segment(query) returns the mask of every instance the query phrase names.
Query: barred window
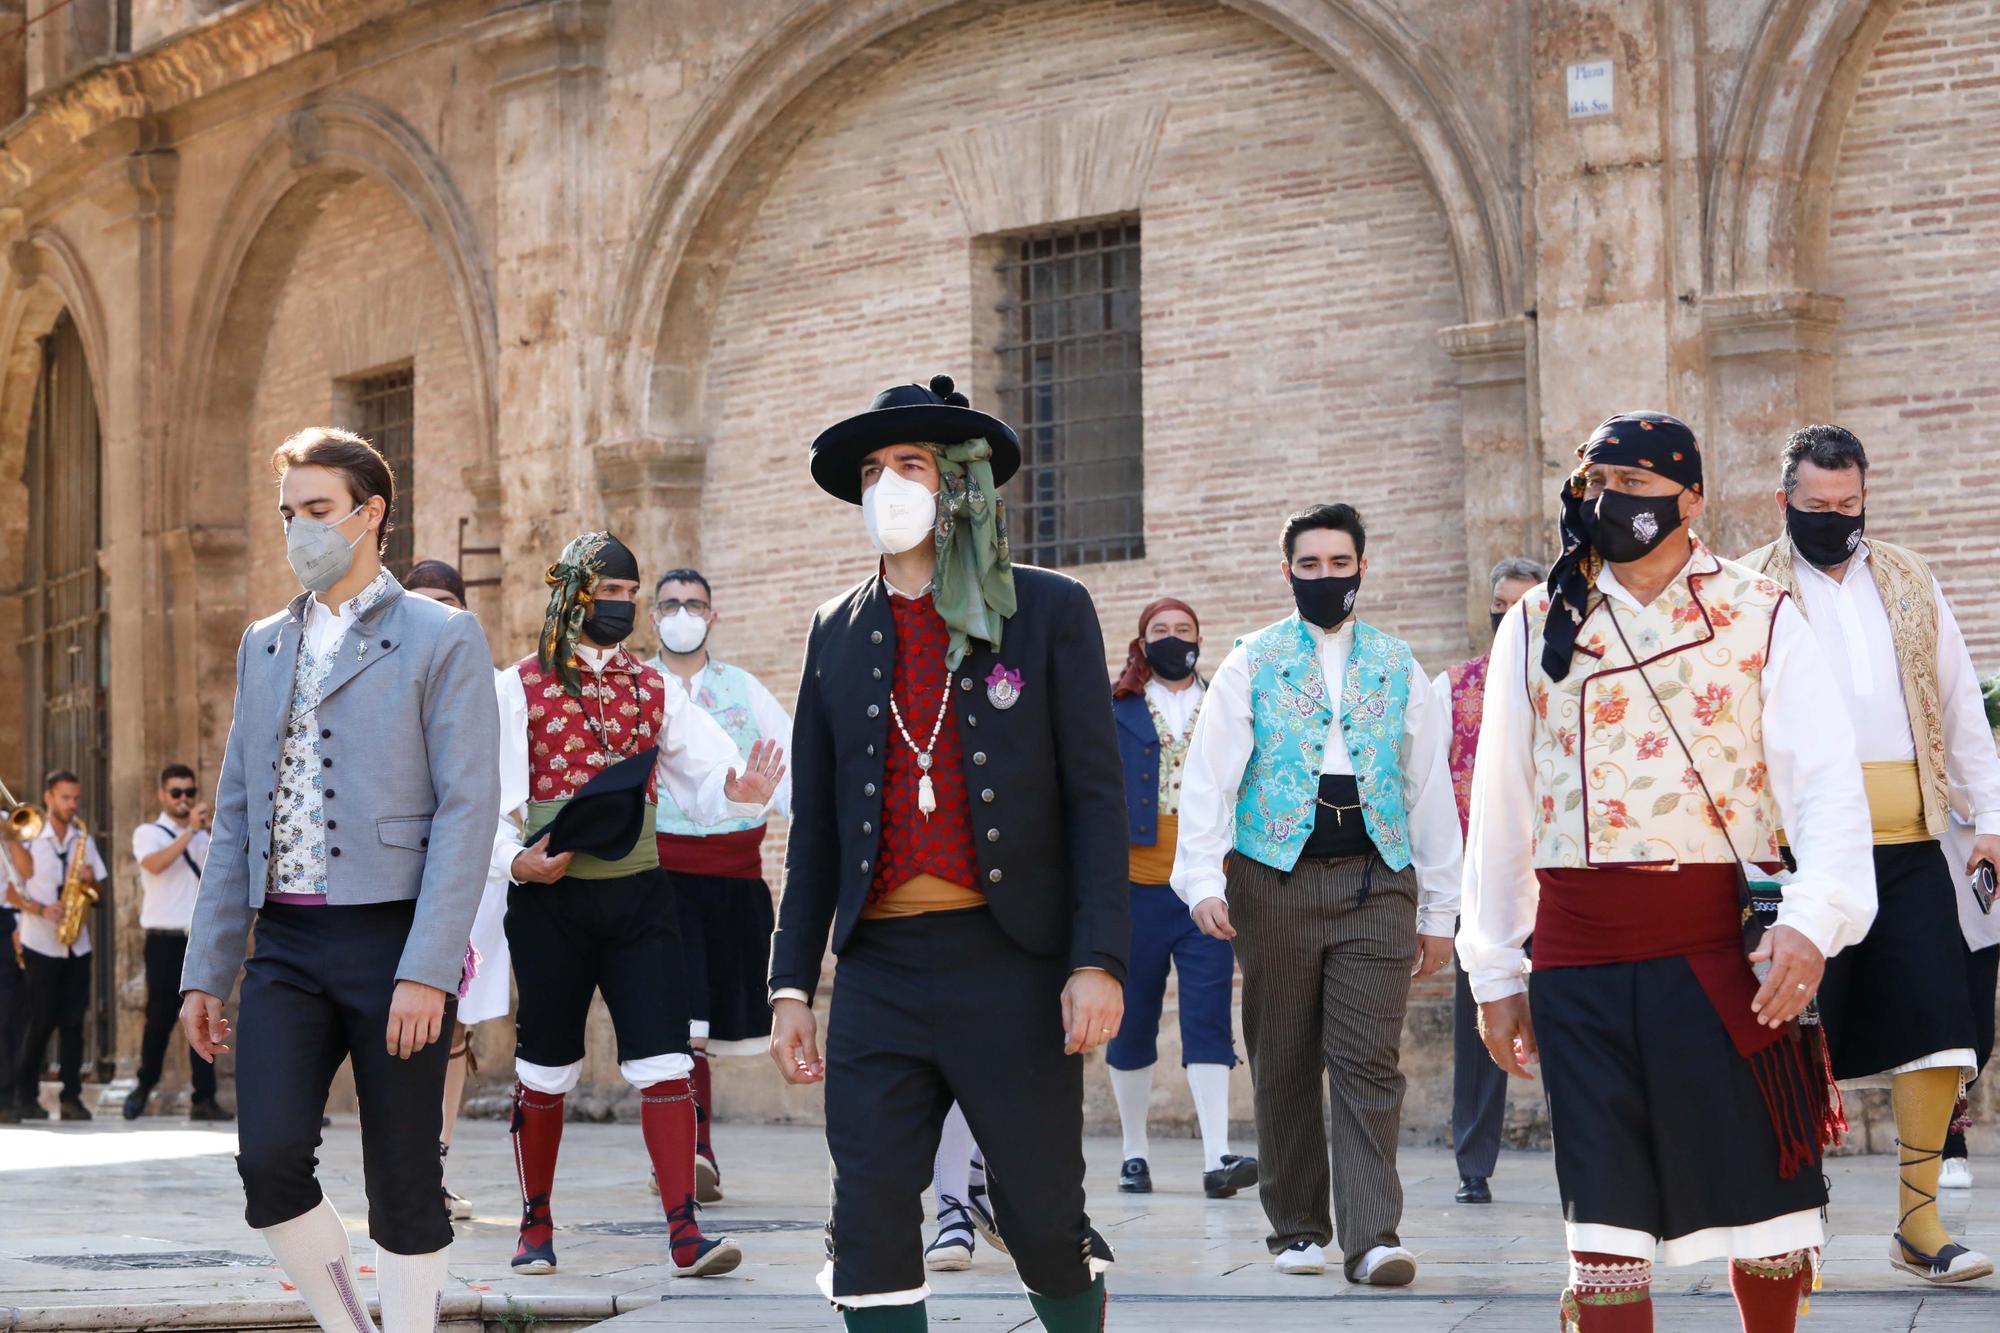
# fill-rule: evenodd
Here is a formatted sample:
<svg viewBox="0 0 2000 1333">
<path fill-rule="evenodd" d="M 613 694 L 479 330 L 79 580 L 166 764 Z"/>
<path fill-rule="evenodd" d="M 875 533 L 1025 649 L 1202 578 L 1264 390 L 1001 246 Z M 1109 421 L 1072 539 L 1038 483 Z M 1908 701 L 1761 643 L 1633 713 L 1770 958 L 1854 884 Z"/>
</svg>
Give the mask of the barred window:
<svg viewBox="0 0 2000 1333">
<path fill-rule="evenodd" d="M 384 563 L 399 579 L 407 575 L 414 560 L 414 516 L 415 508 L 413 450 L 414 399 L 414 367 L 404 367 L 347 381 L 351 429 L 374 445 L 383 455 L 393 473 L 395 492 Z"/>
<path fill-rule="evenodd" d="M 1140 225 L 1137 217 L 1039 231 L 1005 239 L 1001 279 L 999 363 L 1002 415 L 1018 429 L 1025 458 L 1009 499 L 1011 538 L 1018 559 L 1055 567 L 1144 556 L 1140 303 Z"/>
</svg>

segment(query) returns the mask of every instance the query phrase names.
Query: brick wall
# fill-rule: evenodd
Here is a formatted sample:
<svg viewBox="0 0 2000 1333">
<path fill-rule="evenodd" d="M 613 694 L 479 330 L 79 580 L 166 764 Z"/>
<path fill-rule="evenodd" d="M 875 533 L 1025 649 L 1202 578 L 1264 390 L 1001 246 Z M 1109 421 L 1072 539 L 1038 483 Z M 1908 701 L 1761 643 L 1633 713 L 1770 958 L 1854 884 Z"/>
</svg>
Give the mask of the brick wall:
<svg viewBox="0 0 2000 1333">
<path fill-rule="evenodd" d="M 1139 607 L 1164 592 L 1184 596 L 1202 613 L 1211 668 L 1237 636 L 1289 611 L 1276 540 L 1283 515 L 1309 501 L 1348 499 L 1372 525 L 1363 615 L 1409 638 L 1432 671 L 1464 655 L 1461 592 L 1465 576 L 1456 392 L 1435 331 L 1462 319 L 1444 226 L 1417 164 L 1380 106 L 1354 84 L 1268 27 L 1210 4 L 1072 2 L 1024 4 L 892 67 L 829 118 L 787 161 L 745 238 L 717 316 L 707 392 L 711 416 L 700 552 L 645 552 L 649 568 L 697 560 L 716 583 L 717 604 L 735 619 L 717 634 L 716 650 L 756 672 L 789 701 L 811 609 L 872 569 L 858 511 L 820 495 L 805 473 L 807 446 L 817 429 L 862 407 L 880 386 L 948 371 L 966 382 L 980 361 L 973 330 L 998 293 L 938 155 L 951 138 L 1030 118 L 1089 116 L 1172 98 L 1142 203 L 1147 559 L 1072 569 L 1091 587 L 1106 628 L 1107 660 L 1122 661 Z M 1450 1048 L 1427 1032 L 1409 1065 L 1435 1091 Z M 1438 1109 L 1412 1107 L 1423 1136 L 1439 1132 Z M 1248 1118 L 1247 1074 L 1238 1078 L 1236 1114 Z M 1169 1011 L 1162 1066 L 1177 1062 Z M 1412 1025 L 1437 1028 L 1434 1003 Z"/>
<path fill-rule="evenodd" d="M 2000 294 L 1994 279 L 1994 256 L 2000 252 L 2000 156 L 1975 146 L 2000 144 L 2000 5 L 1988 0 L 1912 0 L 1883 35 L 1857 94 L 1839 154 L 1831 224 L 1828 287 L 1847 302 L 1835 349 L 1836 419 L 1862 437 L 1875 468 L 1871 478 L 1870 530 L 1913 547 L 1934 560 L 1982 676 L 2000 670 L 2000 602 L 1993 597 L 1989 572 L 2000 483 L 1992 465 L 1991 413 L 2000 403 Z"/>
<path fill-rule="evenodd" d="M 455 558 L 458 517 L 471 512 L 472 500 L 459 479 L 462 468 L 475 460 L 475 443 L 463 425 L 472 415 L 466 353 L 449 291 L 428 236 L 391 189 L 365 180 L 337 190 L 295 239 L 296 255 L 273 314 L 243 465 L 249 469 L 250 605 L 254 619 L 282 607 L 299 589 L 286 561 L 268 460 L 275 445 L 305 425 L 349 425 L 335 381 L 402 363 L 415 364 L 414 514 L 398 499 L 396 522 L 413 524 L 417 557 Z"/>
</svg>

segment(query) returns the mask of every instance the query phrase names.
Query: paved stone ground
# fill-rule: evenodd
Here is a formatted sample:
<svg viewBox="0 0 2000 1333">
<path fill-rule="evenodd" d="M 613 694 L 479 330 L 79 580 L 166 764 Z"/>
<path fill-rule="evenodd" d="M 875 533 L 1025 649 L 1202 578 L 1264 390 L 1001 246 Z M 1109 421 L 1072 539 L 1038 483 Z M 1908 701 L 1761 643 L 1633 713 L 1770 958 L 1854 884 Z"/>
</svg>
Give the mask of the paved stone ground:
<svg viewBox="0 0 2000 1333">
<path fill-rule="evenodd" d="M 448 1329 L 611 1328 L 834 1330 L 839 1324 L 813 1291 L 828 1176 L 817 1129 L 723 1125 L 717 1131 L 730 1198 L 705 1214 L 709 1230 L 737 1236 L 749 1261 L 729 1279 L 673 1283 L 636 1124 L 570 1124 L 555 1201 L 561 1274 L 517 1279 L 508 1272 L 516 1211 L 507 1138 L 500 1122 L 464 1121 L 452 1159 L 452 1181 L 479 1206 L 455 1245 Z M 1118 1251 L 1110 1323 L 1116 1329 L 1550 1331 L 1564 1270 L 1551 1161 L 1544 1153 L 1504 1156 L 1491 1208 L 1455 1206 L 1450 1157 L 1436 1150 L 1406 1153 L 1407 1241 L 1423 1263 L 1418 1285 L 1400 1293 L 1351 1287 L 1338 1276 L 1284 1278 L 1271 1271 L 1261 1242 L 1265 1223 L 1253 1193 L 1222 1203 L 1201 1199 L 1195 1143 L 1155 1140 L 1153 1167 L 1162 1191 L 1143 1199 L 1116 1194 L 1117 1141 L 1087 1142 L 1095 1217 Z M 152 1117 L 131 1125 L 107 1117 L 88 1125 L 0 1128 L 0 1329 L 298 1328 L 300 1314 L 254 1235 L 241 1224 L 231 1133 Z M 1883 1256 L 1894 1160 L 1880 1156 L 1836 1159 L 1826 1288 L 1805 1331 L 2000 1329 L 2000 1282 L 1938 1292 L 1889 1270 Z M 1030 1318 L 1008 1263 L 982 1247 L 972 1271 L 934 1278 L 933 1325 L 1011 1331 Z M 1723 1269 L 1715 1264 L 1663 1273 L 1657 1306 L 1662 1330 L 1735 1330 Z M 323 1151 L 323 1176 L 355 1235 L 358 1263 L 373 1265 L 363 1214 L 358 1132 L 352 1118 L 338 1118 Z M 1948 1220 L 1968 1244 L 2000 1252 L 2000 1163 L 1981 1163 L 1985 1187 L 1946 1196 Z M 508 1296 L 529 1298 L 538 1319 L 505 1311 Z"/>
</svg>

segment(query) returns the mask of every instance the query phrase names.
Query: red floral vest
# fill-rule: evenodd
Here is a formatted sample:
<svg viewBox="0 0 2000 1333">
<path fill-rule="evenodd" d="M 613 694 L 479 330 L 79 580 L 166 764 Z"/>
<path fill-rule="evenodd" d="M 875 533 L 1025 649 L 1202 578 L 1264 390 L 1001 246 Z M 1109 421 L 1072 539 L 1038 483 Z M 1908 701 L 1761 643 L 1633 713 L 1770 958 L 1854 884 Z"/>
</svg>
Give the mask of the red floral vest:
<svg viewBox="0 0 2000 1333">
<path fill-rule="evenodd" d="M 961 887 L 977 888 L 976 863 L 954 695 L 947 706 L 930 769 L 937 809 L 926 819 L 918 810 L 919 763 L 892 720 L 887 729 L 881 835 L 870 901 L 875 903 L 918 875 L 929 875 Z M 945 660 L 950 635 L 929 594 L 917 599 L 889 597 L 897 635 L 897 654 L 891 683 L 893 694 L 913 741 L 920 746 L 927 743 L 937 722 L 942 695 L 951 694 Z"/>
<path fill-rule="evenodd" d="M 657 671 L 643 665 L 621 648 L 598 676 L 580 661 L 581 697 L 568 696 L 558 675 L 543 673 L 532 655 L 515 666 L 522 680 L 528 708 L 530 799 L 538 801 L 566 800 L 609 765 L 655 745 L 664 725 L 664 682 Z M 648 782 L 648 801 L 654 800 L 652 780 Z"/>
<path fill-rule="evenodd" d="M 1489 656 L 1482 656 L 1449 669 L 1452 730 L 1449 749 L 1449 767 L 1462 833 L 1467 831 L 1470 792 L 1483 710 L 1483 697 Z"/>
</svg>

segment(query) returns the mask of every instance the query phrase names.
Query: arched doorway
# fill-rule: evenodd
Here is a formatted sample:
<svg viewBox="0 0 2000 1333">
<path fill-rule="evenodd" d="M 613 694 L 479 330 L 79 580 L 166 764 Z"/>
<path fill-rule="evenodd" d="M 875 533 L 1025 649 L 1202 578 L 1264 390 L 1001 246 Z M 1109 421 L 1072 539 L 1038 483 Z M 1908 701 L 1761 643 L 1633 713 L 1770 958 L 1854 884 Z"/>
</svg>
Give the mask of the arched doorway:
<svg viewBox="0 0 2000 1333">
<path fill-rule="evenodd" d="M 109 769 L 107 587 L 100 565 L 102 449 L 96 398 L 82 339 L 67 309 L 40 342 L 41 364 L 30 416 L 24 471 L 29 508 L 29 527 L 23 583 L 22 704 L 25 768 L 23 800 L 38 798 L 42 775 L 63 768 L 79 775 L 83 792 L 82 817 L 108 863 Z M 90 925 L 96 954 L 87 1056 L 106 1078 L 115 1050 L 115 910 L 111 885 L 102 888 Z"/>
</svg>

